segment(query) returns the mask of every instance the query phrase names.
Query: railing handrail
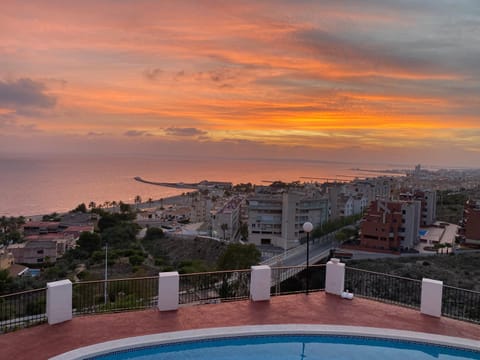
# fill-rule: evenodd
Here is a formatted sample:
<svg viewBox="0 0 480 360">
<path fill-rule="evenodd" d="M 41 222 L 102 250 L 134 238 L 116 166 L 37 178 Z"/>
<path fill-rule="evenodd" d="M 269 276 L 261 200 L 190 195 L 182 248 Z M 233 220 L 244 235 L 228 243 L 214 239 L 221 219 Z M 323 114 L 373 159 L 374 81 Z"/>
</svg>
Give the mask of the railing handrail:
<svg viewBox="0 0 480 360">
<path fill-rule="evenodd" d="M 98 280 L 80 281 L 71 283 L 74 285 L 85 284 L 103 283 L 108 282 L 122 281 L 137 280 L 147 280 L 158 279 L 158 274 L 157 276 L 143 277 L 124 278 L 116 279 Z"/>
<path fill-rule="evenodd" d="M 444 283 L 443 287 L 455 290 L 467 292 L 478 295 L 480 296 L 480 292 L 478 291 L 471 290 L 463 288 L 453 287 L 455 286 L 445 285 Z"/>
<path fill-rule="evenodd" d="M 6 294 L 2 295 L 0 295 L 0 298 L 4 298 L 12 296 L 16 296 L 28 294 L 36 292 L 46 291 L 47 289 L 48 288 L 45 287 L 41 288 L 29 290 L 13 293 Z"/>
<path fill-rule="evenodd" d="M 396 275 L 392 275 L 392 274 L 376 272 L 368 270 L 360 269 L 352 267 L 346 267 L 346 269 L 354 270 L 367 273 L 378 275 L 386 276 L 391 277 L 402 280 L 407 280 L 420 283 L 423 281 L 421 280 L 410 278 L 404 277 Z"/>
<path fill-rule="evenodd" d="M 295 265 L 291 266 L 279 266 L 271 267 L 272 270 L 276 270 L 291 269 L 306 269 L 306 265 Z M 316 264 L 312 265 L 309 265 L 309 268 L 321 268 L 326 267 L 326 264 Z"/>
<path fill-rule="evenodd" d="M 203 272 L 191 273 L 179 274 L 180 277 L 192 276 L 207 275 L 229 274 L 234 273 L 240 273 L 238 272 L 246 273 L 251 272 L 251 269 L 240 269 L 236 270 L 227 270 L 217 271 Z"/>
</svg>

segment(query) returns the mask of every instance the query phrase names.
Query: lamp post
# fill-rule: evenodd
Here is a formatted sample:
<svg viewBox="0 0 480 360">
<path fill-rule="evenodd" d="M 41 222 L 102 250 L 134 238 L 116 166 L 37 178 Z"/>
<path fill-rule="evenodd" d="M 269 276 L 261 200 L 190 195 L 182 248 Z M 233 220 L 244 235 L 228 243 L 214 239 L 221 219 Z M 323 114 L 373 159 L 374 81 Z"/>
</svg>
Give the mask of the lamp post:
<svg viewBox="0 0 480 360">
<path fill-rule="evenodd" d="M 105 280 L 104 289 L 104 303 L 106 306 L 107 302 L 107 298 L 108 294 L 107 288 L 108 274 L 108 243 L 106 243 L 105 246 L 105 263 L 104 276 Z"/>
<path fill-rule="evenodd" d="M 313 229 L 313 224 L 310 222 L 305 222 L 303 225 L 303 229 L 305 233 L 306 231 L 307 237 L 307 249 L 306 268 L 306 293 L 308 296 L 309 290 L 309 235 L 310 233 Z"/>
</svg>

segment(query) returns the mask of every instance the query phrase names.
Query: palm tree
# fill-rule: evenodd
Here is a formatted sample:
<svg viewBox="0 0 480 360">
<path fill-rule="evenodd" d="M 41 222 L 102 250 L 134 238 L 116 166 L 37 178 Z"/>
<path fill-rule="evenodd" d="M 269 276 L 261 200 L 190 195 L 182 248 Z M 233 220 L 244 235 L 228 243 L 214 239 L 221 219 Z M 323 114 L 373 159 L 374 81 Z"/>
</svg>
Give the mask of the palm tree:
<svg viewBox="0 0 480 360">
<path fill-rule="evenodd" d="M 142 199 L 140 195 L 136 195 L 134 200 L 135 204 L 138 204 L 142 202 Z"/>
<path fill-rule="evenodd" d="M 228 224 L 224 223 L 222 225 L 221 223 L 221 228 L 223 231 L 223 239 L 226 240 L 226 230 L 228 230 Z"/>
</svg>

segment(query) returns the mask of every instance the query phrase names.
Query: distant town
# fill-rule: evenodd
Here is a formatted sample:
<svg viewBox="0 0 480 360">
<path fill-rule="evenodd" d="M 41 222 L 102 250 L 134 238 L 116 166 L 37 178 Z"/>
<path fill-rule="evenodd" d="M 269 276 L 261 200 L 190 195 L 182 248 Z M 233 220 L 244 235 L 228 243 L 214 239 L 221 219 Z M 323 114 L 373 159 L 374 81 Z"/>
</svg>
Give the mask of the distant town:
<svg viewBox="0 0 480 360">
<path fill-rule="evenodd" d="M 201 247 L 212 249 L 211 242 L 219 244 L 219 254 L 230 244 L 252 245 L 261 256 L 257 259 L 266 263 L 271 259 L 277 259 L 279 265 L 291 253 L 305 243 L 306 235 L 302 226 L 307 221 L 313 224 L 312 240 L 321 251 L 347 259 L 470 251 L 480 248 L 480 170 L 425 170 L 418 164 L 414 169 L 388 176 L 358 177 L 351 179 L 327 179 L 303 178 L 304 182 L 285 183 L 280 181 L 267 181 L 260 185 L 210 181 L 188 184 L 161 183 L 137 177 L 131 181 L 140 181 L 153 186 L 178 186 L 196 190 L 174 197 L 162 199 L 142 199 L 138 195 L 133 204 L 110 202 L 103 204 L 81 204 L 67 214 L 48 214 L 35 218 L 1 218 L 0 231 L 0 270 L 7 271 L 12 278 L 25 277 L 36 277 L 49 272 L 48 280 L 71 274 L 75 280 L 100 278 L 106 242 L 113 246 L 110 260 L 112 267 L 129 267 L 129 274 L 154 273 L 159 270 L 178 269 L 185 271 L 214 268 L 215 259 L 199 259 L 190 253 L 186 259 L 180 252 L 186 251 L 185 240 L 203 241 Z M 153 239 L 153 229 L 158 229 L 159 239 L 166 237 L 173 244 L 159 250 Z M 74 265 L 59 266 L 66 256 Z M 181 242 L 183 249 L 171 250 Z"/>
</svg>

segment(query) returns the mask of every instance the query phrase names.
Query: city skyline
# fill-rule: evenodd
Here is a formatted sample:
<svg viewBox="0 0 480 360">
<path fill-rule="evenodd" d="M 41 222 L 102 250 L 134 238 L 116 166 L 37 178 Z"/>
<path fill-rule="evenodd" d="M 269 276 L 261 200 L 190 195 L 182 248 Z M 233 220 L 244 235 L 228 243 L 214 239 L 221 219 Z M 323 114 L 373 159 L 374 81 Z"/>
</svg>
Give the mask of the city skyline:
<svg viewBox="0 0 480 360">
<path fill-rule="evenodd" d="M 295 158 L 352 162 L 368 159 L 396 163 L 418 163 L 480 167 L 480 132 L 479 113 L 480 73 L 477 63 L 480 53 L 480 4 L 475 1 L 346 1 L 341 4 L 335 1 L 196 2 L 106 1 L 34 1 L 23 3 L 4 1 L 0 18 L 0 153 L 63 152 L 147 153 L 212 156 L 220 154 L 234 157 Z"/>
</svg>

